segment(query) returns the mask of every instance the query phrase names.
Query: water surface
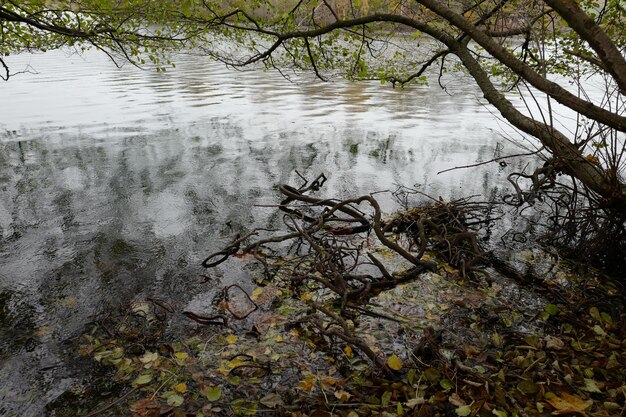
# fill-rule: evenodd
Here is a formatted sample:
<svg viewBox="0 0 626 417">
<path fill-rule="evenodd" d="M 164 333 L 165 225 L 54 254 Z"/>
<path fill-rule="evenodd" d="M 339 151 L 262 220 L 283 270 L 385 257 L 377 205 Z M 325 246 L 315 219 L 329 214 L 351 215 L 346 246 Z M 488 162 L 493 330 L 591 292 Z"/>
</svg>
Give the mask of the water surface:
<svg viewBox="0 0 626 417">
<path fill-rule="evenodd" d="M 481 95 L 469 80 L 458 77 L 445 80 L 447 93 L 434 84 L 430 86 L 395 89 L 375 83 L 321 82 L 308 76 L 296 77 L 293 82 L 259 69 L 237 72 L 199 57 L 180 57 L 175 70 L 163 74 L 127 66 L 119 70 L 102 55 L 92 53 L 82 56 L 53 52 L 8 58 L 14 71 L 31 65 L 39 74 L 23 74 L 0 86 L 0 340 L 0 415 L 41 416 L 43 407 L 79 381 L 82 375 L 67 344 L 97 317 L 137 298 L 152 296 L 168 300 L 178 309 L 208 299 L 211 291 L 199 264 L 208 254 L 222 247 L 235 232 L 259 226 L 280 227 L 280 215 L 270 205 L 279 201 L 275 186 L 281 183 L 299 184 L 295 169 L 311 179 L 323 171 L 329 178 L 322 195 L 344 197 L 394 188 L 394 184 L 420 185 L 427 194 L 451 198 L 475 194 L 488 198 L 498 194 L 508 172 L 491 166 L 436 175 L 438 171 L 492 158 L 498 144 L 511 148 L 500 132 L 503 128 L 481 101 Z M 223 280 L 246 280 L 245 275 L 221 270 L 210 272 Z M 395 207 L 390 198 L 383 197 L 385 211 Z"/>
</svg>

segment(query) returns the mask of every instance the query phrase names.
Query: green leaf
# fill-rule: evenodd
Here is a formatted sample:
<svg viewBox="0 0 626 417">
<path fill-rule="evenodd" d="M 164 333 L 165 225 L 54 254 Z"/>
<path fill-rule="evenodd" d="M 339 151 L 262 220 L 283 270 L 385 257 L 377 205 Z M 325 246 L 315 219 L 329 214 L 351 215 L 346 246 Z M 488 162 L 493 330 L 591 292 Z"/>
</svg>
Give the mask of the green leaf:
<svg viewBox="0 0 626 417">
<path fill-rule="evenodd" d="M 258 407 L 257 403 L 247 400 L 240 399 L 232 402 L 231 405 L 232 411 L 237 415 L 243 415 L 252 416 L 256 414 Z"/>
<path fill-rule="evenodd" d="M 471 407 L 468 405 L 458 407 L 455 411 L 456 413 L 459 417 L 465 417 L 470 415 L 471 411 Z"/>
<path fill-rule="evenodd" d="M 606 323 L 611 324 L 613 324 L 613 321 L 612 316 L 605 312 L 602 312 L 601 315 L 602 320 Z"/>
<path fill-rule="evenodd" d="M 152 375 L 150 374 L 143 374 L 138 377 L 133 381 L 133 385 L 144 385 L 149 383 L 152 379 Z"/>
<path fill-rule="evenodd" d="M 222 391 L 220 386 L 216 386 L 207 390 L 206 396 L 209 401 L 213 402 L 217 401 L 221 398 L 222 394 Z"/>
<path fill-rule="evenodd" d="M 435 368 L 429 368 L 424 371 L 424 378 L 429 381 L 433 382 L 439 380 L 441 376 L 440 372 Z"/>
<path fill-rule="evenodd" d="M 559 313 L 559 307 L 553 304 L 547 304 L 544 310 L 547 314 L 551 315 L 555 315 Z"/>
<path fill-rule="evenodd" d="M 192 0 L 184 0 L 181 5 L 181 11 L 186 17 L 190 17 L 191 15 L 192 4 Z"/>
<path fill-rule="evenodd" d="M 440 381 L 440 385 L 443 389 L 448 390 L 454 388 L 454 383 L 448 379 L 444 379 Z"/>
<path fill-rule="evenodd" d="M 173 407 L 177 407 L 181 405 L 184 401 L 184 399 L 181 395 L 177 394 L 171 394 L 167 399 L 167 404 Z"/>
<path fill-rule="evenodd" d="M 538 386 L 532 381 L 530 380 L 522 380 L 524 381 L 520 381 L 517 385 L 517 389 L 524 394 L 529 395 L 537 393 L 539 390 Z"/>
<path fill-rule="evenodd" d="M 599 322 L 603 320 L 602 319 L 599 311 L 597 307 L 591 307 L 589 311 L 590 314 L 593 319 Z"/>
<path fill-rule="evenodd" d="M 599 388 L 596 382 L 592 379 L 584 378 L 585 383 L 585 387 L 583 389 L 588 392 L 596 393 L 600 393 L 602 392 Z"/>
<path fill-rule="evenodd" d="M 381 405 L 384 407 L 388 406 L 391 399 L 392 393 L 389 391 L 385 391 L 381 397 Z"/>
<path fill-rule="evenodd" d="M 605 337 L 607 336 L 607 333 L 598 325 L 594 325 L 593 329 L 596 334 L 600 336 Z"/>
</svg>

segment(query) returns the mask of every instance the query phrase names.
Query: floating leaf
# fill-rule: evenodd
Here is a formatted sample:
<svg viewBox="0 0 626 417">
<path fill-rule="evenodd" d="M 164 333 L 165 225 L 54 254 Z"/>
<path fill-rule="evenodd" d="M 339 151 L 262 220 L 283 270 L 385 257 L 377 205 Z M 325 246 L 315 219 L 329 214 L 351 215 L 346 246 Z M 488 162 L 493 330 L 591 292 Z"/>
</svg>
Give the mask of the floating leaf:
<svg viewBox="0 0 626 417">
<path fill-rule="evenodd" d="M 206 396 L 209 401 L 213 402 L 217 401 L 221 398 L 222 394 L 222 392 L 221 387 L 217 386 L 210 388 L 207 391 Z"/>
<path fill-rule="evenodd" d="M 397 371 L 401 370 L 403 366 L 403 364 L 401 360 L 397 355 L 393 354 L 388 358 L 386 362 L 390 369 Z"/>
<path fill-rule="evenodd" d="M 591 399 L 586 401 L 576 396 L 571 395 L 566 393 L 562 393 L 560 397 L 555 395 L 552 399 L 547 400 L 549 404 L 553 406 L 556 410 L 553 414 L 565 414 L 582 413 L 594 403 Z"/>
</svg>

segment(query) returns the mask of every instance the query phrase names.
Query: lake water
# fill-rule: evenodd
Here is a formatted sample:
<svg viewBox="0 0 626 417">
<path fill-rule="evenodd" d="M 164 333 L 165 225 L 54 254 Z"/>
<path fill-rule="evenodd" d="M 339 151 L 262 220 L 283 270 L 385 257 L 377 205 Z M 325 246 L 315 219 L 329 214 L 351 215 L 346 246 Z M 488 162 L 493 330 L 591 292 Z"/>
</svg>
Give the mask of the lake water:
<svg viewBox="0 0 626 417">
<path fill-rule="evenodd" d="M 291 82 L 277 74 L 256 69 L 238 72 L 196 56 L 179 56 L 176 69 L 163 74 L 127 66 L 119 70 L 101 54 L 69 55 L 59 51 L 8 58 L 14 72 L 31 67 L 39 73 L 18 75 L 0 86 L 0 359 L 0 416 L 41 416 L 43 407 L 77 382 L 81 371 L 67 345 L 95 318 L 137 298 L 152 296 L 164 299 L 181 309 L 210 295 L 200 262 L 210 253 L 223 247 L 235 232 L 259 226 L 279 227 L 281 217 L 271 205 L 280 201 L 275 187 L 281 183 L 300 184 L 295 170 L 311 179 L 323 171 L 330 179 L 319 195 L 345 197 L 394 188 L 394 184 L 420 185 L 425 193 L 451 198 L 476 194 L 486 199 L 499 194 L 511 169 L 487 166 L 437 175 L 440 170 L 491 159 L 500 143 L 503 152 L 514 150 L 501 133 L 506 129 L 482 102 L 480 93 L 471 82 L 458 75 L 444 80 L 447 93 L 437 85 L 396 89 L 376 83 L 321 82 L 309 76 L 294 77 Z M 226 280 L 246 279 L 238 273 L 219 270 L 212 272 Z M 385 211 L 395 207 L 391 198 L 381 195 Z"/>
</svg>

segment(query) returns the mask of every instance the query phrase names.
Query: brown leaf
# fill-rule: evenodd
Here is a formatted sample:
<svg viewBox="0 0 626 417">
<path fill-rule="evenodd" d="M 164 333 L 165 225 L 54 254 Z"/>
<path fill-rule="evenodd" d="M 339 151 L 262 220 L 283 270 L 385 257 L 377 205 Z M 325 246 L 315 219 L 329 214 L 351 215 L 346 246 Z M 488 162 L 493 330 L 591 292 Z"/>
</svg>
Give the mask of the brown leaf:
<svg viewBox="0 0 626 417">
<path fill-rule="evenodd" d="M 560 397 L 556 396 L 546 401 L 556 409 L 553 413 L 554 415 L 567 414 L 582 413 L 594 403 L 591 399 L 586 401 L 576 396 L 571 395 L 566 393 L 562 393 Z"/>
<path fill-rule="evenodd" d="M 157 401 L 153 399 L 148 398 L 144 398 L 132 404 L 130 408 L 131 411 L 143 417 L 151 416 L 155 416 L 160 414 L 160 407 Z"/>
</svg>

